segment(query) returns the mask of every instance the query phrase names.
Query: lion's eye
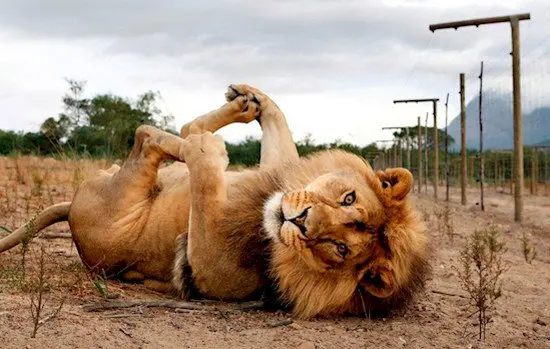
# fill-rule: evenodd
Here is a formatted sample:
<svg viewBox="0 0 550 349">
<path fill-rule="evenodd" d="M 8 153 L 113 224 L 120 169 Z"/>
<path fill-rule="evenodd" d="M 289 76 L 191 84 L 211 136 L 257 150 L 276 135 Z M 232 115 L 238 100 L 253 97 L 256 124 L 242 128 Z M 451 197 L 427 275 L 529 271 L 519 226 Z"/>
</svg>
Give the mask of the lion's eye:
<svg viewBox="0 0 550 349">
<path fill-rule="evenodd" d="M 355 191 L 351 191 L 353 192 L 348 193 L 345 197 L 341 204 L 341 205 L 345 206 L 349 206 L 353 204 L 355 202 L 356 198 L 356 196 Z"/>
<path fill-rule="evenodd" d="M 349 252 L 349 250 L 347 246 L 343 243 L 337 243 L 336 245 L 338 253 L 343 257 L 345 257 Z"/>
</svg>

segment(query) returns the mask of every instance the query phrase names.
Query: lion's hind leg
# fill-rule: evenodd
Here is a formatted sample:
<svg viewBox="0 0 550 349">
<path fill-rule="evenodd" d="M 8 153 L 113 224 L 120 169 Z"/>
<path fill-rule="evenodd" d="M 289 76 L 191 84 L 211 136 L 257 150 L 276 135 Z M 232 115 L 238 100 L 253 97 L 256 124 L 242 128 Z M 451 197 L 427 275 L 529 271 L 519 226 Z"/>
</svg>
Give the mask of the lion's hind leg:
<svg viewBox="0 0 550 349">
<path fill-rule="evenodd" d="M 148 125 L 142 125 L 136 130 L 135 137 L 135 142 L 131 152 L 119 171 L 115 173 L 115 177 L 118 182 L 118 186 L 123 192 L 122 199 L 131 201 L 124 204 L 131 204 L 136 201 L 140 201 L 150 196 L 152 191 L 157 183 L 158 171 L 160 165 L 163 161 L 168 160 L 184 161 L 181 149 L 183 140 L 177 136 Z"/>
</svg>

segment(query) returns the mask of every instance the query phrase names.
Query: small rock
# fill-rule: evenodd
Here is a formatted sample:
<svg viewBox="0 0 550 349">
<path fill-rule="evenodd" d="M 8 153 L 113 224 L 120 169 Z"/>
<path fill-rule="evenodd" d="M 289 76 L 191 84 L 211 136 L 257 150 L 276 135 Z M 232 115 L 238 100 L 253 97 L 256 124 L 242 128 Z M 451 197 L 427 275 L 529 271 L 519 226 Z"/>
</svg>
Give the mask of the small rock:
<svg viewBox="0 0 550 349">
<path fill-rule="evenodd" d="M 547 326 L 547 323 L 543 320 L 541 318 L 538 318 L 535 320 L 535 324 L 537 324 L 541 326 Z"/>
<path fill-rule="evenodd" d="M 291 323 L 293 324 L 288 325 L 288 327 L 293 329 L 295 330 L 299 330 L 303 328 L 303 327 L 296 323 Z"/>
<path fill-rule="evenodd" d="M 406 340 L 401 337 L 398 338 L 400 343 L 404 346 L 405 346 L 407 342 L 406 341 Z"/>
<path fill-rule="evenodd" d="M 334 328 L 331 326 L 327 326 L 324 328 L 328 331 L 332 331 Z"/>
<path fill-rule="evenodd" d="M 303 343 L 296 348 L 298 349 L 315 349 L 315 345 L 313 343 L 309 342 L 305 342 Z"/>
</svg>

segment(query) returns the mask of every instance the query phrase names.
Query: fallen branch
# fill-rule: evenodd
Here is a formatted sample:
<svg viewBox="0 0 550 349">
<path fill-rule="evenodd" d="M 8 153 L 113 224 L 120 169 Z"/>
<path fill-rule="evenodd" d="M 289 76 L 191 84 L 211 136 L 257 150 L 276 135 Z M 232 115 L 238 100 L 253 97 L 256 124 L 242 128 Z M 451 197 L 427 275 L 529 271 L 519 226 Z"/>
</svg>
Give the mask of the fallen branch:
<svg viewBox="0 0 550 349">
<path fill-rule="evenodd" d="M 174 309 L 184 309 L 199 310 L 204 309 L 204 306 L 194 303 L 177 301 L 169 300 L 135 300 L 133 301 L 128 301 L 106 302 L 101 303 L 97 304 L 88 304 L 83 306 L 83 310 L 90 312 L 102 311 L 106 310 L 128 308 L 140 306 L 143 307 L 164 307 Z"/>
<path fill-rule="evenodd" d="M 463 298 L 467 298 L 466 296 L 459 294 L 442 291 L 436 290 L 431 290 L 432 293 L 443 295 L 450 296 L 458 297 Z"/>
<path fill-rule="evenodd" d="M 122 301 L 104 302 L 96 304 L 88 304 L 83 306 L 83 310 L 89 312 L 94 312 L 115 309 L 119 309 L 135 307 L 161 307 L 173 309 L 196 310 L 211 310 L 215 311 L 220 310 L 218 306 L 204 305 L 199 303 L 169 300 L 134 300 L 130 301 Z M 230 304 L 226 306 L 224 304 L 223 308 L 229 308 L 226 310 L 245 310 L 258 309 L 263 306 L 263 302 L 247 302 L 234 305 Z"/>
<path fill-rule="evenodd" d="M 44 239 L 72 239 L 72 234 L 69 232 L 55 232 L 51 233 L 45 233 L 40 235 L 39 238 Z"/>
<path fill-rule="evenodd" d="M 128 314 L 114 314 L 104 315 L 103 318 L 112 318 L 114 319 L 119 318 L 138 317 L 148 317 L 142 314 L 130 313 L 126 313 Z"/>
</svg>

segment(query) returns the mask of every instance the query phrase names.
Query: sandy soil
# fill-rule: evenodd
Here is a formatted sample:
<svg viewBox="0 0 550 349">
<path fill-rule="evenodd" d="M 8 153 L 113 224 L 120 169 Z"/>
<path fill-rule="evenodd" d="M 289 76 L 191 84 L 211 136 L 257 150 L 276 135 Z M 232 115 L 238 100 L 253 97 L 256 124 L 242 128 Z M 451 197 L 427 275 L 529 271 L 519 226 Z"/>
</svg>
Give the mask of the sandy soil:
<svg viewBox="0 0 550 349">
<path fill-rule="evenodd" d="M 142 307 L 96 312 L 84 312 L 83 305 L 102 301 L 102 297 L 93 282 L 83 269 L 71 239 L 34 239 L 26 256 L 26 276 L 22 275 L 22 256 L 20 247 L 0 255 L 0 336 L 1 348 L 298 348 L 550 348 L 550 196 L 525 196 L 525 224 L 519 225 L 513 222 L 513 197 L 490 188 L 486 196 L 486 212 L 479 212 L 476 189 L 468 189 L 469 205 L 460 206 L 458 189 L 451 190 L 451 201 L 455 236 L 453 241 L 438 230 L 437 211 L 443 207 L 443 200 L 435 201 L 431 193 L 414 195 L 415 204 L 427 221 L 433 254 L 431 260 L 433 271 L 424 290 L 406 311 L 391 318 L 373 319 L 354 318 L 294 320 L 289 313 L 252 310 L 241 311 L 228 309 L 222 304 L 210 304 L 207 310 L 178 312 L 171 309 Z M 33 159 L 16 160 L 0 158 L 0 226 L 12 229 L 30 217 L 41 207 L 70 198 L 79 178 L 95 168 L 106 166 L 105 162 L 76 162 Z M 495 313 L 487 329 L 487 339 L 483 342 L 477 341 L 476 317 L 467 317 L 471 310 L 458 281 L 456 269 L 459 251 L 472 231 L 486 227 L 491 223 L 497 226 L 508 249 L 504 257 L 510 268 L 503 276 L 503 296 L 497 300 Z M 40 245 L 45 246 L 46 302 L 42 317 L 47 319 L 39 329 L 35 339 L 30 338 L 33 326 L 30 305 L 29 285 L 37 278 Z M 105 294 L 118 300 L 163 299 L 163 295 L 151 292 L 137 284 L 122 284 L 114 281 L 106 284 Z M 537 257 L 530 265 L 524 261 L 520 238 L 524 231 L 537 249 Z M 46 232 L 65 232 L 69 229 L 65 222 L 50 228 Z M 49 318 L 62 301 L 63 305 L 56 317 Z M 36 184 L 44 177 L 39 189 Z M 445 194 L 441 187 L 440 196 Z"/>
</svg>

